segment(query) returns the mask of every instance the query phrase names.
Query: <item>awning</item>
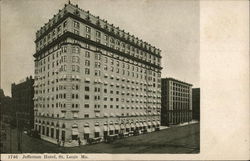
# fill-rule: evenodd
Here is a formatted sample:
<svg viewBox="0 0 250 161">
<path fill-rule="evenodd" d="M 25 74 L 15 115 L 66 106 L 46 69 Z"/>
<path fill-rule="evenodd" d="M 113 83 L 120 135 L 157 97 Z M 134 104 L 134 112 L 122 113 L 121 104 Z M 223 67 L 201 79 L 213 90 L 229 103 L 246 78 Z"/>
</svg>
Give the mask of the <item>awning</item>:
<svg viewBox="0 0 250 161">
<path fill-rule="evenodd" d="M 129 128 L 132 127 L 128 124 L 127 123 L 125 127 L 127 128 Z"/>
<path fill-rule="evenodd" d="M 120 130 L 120 126 L 117 124 L 116 123 L 115 128 L 116 130 Z"/>
<path fill-rule="evenodd" d="M 110 113 L 110 116 L 112 117 L 116 116 L 112 113 Z"/>
<path fill-rule="evenodd" d="M 73 128 L 78 128 L 78 125 L 77 124 L 73 124 L 72 127 Z"/>
<path fill-rule="evenodd" d="M 115 129 L 113 125 L 110 125 L 109 128 L 109 130 L 115 130 Z"/>
<path fill-rule="evenodd" d="M 157 124 L 160 125 L 160 121 L 157 121 Z"/>
<path fill-rule="evenodd" d="M 90 78 L 85 78 L 86 83 L 87 82 L 90 82 Z"/>
<path fill-rule="evenodd" d="M 95 132 L 100 132 L 101 131 L 99 126 L 95 126 L 94 130 L 95 128 Z"/>
<path fill-rule="evenodd" d="M 109 115 L 106 113 L 104 113 L 104 117 L 108 117 Z"/>
<path fill-rule="evenodd" d="M 143 123 L 141 122 L 139 123 L 140 127 L 143 127 Z"/>
<path fill-rule="evenodd" d="M 132 122 L 131 127 L 131 128 L 135 128 L 135 126 Z"/>
<path fill-rule="evenodd" d="M 124 124 L 121 124 L 121 129 L 125 129 L 125 128 Z"/>
<path fill-rule="evenodd" d="M 85 133 L 89 134 L 90 132 L 90 128 L 88 127 L 84 127 L 84 133 Z"/>
<path fill-rule="evenodd" d="M 140 124 L 138 123 L 136 123 L 136 127 L 140 127 Z"/>
<path fill-rule="evenodd" d="M 157 123 L 154 121 L 151 123 L 155 126 L 157 126 Z"/>
<path fill-rule="evenodd" d="M 100 117 L 100 112 L 96 112 L 95 115 L 96 117 Z"/>
<path fill-rule="evenodd" d="M 147 127 L 149 125 L 145 122 L 144 121 L 143 126 Z"/>
<path fill-rule="evenodd" d="M 79 133 L 78 128 L 72 128 L 72 135 L 79 135 Z"/>
<path fill-rule="evenodd" d="M 104 131 L 108 131 L 108 127 L 106 126 L 103 127 Z"/>
<path fill-rule="evenodd" d="M 148 126 L 152 126 L 152 123 L 150 122 L 148 122 Z"/>
</svg>

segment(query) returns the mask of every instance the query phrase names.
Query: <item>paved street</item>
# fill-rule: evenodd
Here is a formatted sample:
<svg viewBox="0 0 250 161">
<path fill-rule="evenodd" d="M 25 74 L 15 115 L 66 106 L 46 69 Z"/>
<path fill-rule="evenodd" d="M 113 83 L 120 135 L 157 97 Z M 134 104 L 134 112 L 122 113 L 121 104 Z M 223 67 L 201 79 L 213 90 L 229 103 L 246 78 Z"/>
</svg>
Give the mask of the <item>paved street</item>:
<svg viewBox="0 0 250 161">
<path fill-rule="evenodd" d="M 25 153 L 199 153 L 200 135 L 199 126 L 200 126 L 197 122 L 196 124 L 192 124 L 184 126 L 165 129 L 160 131 L 146 134 L 137 136 L 130 137 L 118 140 L 112 143 L 101 143 L 92 145 L 88 145 L 77 147 L 68 148 L 60 147 L 54 144 L 41 140 L 33 138 L 23 134 L 22 152 Z M 17 148 L 13 148 L 13 152 L 16 152 Z M 12 141 L 16 144 L 13 137 Z M 12 136 L 16 136 L 16 134 L 12 134 Z M 16 147 L 14 144 L 13 147 Z"/>
</svg>

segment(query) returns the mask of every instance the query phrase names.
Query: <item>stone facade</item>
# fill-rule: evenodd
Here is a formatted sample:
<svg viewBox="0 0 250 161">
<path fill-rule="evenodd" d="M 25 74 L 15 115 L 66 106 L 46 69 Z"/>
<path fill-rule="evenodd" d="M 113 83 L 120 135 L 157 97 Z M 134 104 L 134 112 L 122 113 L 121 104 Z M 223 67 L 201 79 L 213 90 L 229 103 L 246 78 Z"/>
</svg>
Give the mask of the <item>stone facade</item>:
<svg viewBox="0 0 250 161">
<path fill-rule="evenodd" d="M 161 102 L 162 106 L 161 113 L 161 124 L 166 126 L 179 124 L 181 123 L 188 122 L 192 120 L 192 85 L 188 83 L 184 82 L 171 78 L 163 78 L 162 81 L 162 98 Z"/>
<path fill-rule="evenodd" d="M 56 143 L 59 140 L 63 140 L 66 146 L 75 146 L 79 138 L 83 144 L 90 138 L 99 138 L 102 140 L 109 136 L 114 136 L 120 134 L 129 135 L 133 130 L 142 131 L 153 131 L 159 127 L 160 123 L 161 95 L 161 77 L 160 50 L 120 29 L 95 16 L 91 15 L 88 11 L 84 11 L 77 6 L 69 3 L 56 15 L 36 33 L 36 53 L 34 54 L 35 60 L 35 94 L 34 98 L 35 102 L 35 129 L 39 131 L 43 139 Z"/>
</svg>

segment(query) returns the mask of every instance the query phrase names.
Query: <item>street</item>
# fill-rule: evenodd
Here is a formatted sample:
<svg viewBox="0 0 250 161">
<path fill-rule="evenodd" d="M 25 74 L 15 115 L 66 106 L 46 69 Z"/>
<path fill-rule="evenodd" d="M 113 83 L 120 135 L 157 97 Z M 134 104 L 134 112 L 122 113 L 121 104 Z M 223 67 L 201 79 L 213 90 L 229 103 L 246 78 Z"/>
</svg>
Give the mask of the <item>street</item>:
<svg viewBox="0 0 250 161">
<path fill-rule="evenodd" d="M 79 147 L 70 147 L 72 148 L 59 147 L 56 145 L 39 139 L 33 138 L 25 134 L 22 135 L 22 144 L 21 148 L 23 153 L 199 153 L 200 136 L 199 127 L 199 123 L 184 126 L 168 128 L 160 131 L 141 135 L 137 136 L 128 137 L 123 139 L 117 140 L 112 143 L 102 143 L 90 145 L 83 145 Z M 21 153 L 17 151 L 16 130 L 12 130 L 12 153 Z"/>
</svg>

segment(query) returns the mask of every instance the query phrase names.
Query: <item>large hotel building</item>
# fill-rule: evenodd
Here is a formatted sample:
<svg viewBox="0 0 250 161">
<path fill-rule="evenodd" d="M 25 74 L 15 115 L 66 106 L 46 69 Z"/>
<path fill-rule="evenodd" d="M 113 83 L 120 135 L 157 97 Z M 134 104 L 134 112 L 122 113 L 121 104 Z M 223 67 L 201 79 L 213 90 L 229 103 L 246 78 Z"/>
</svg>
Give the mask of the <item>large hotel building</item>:
<svg viewBox="0 0 250 161">
<path fill-rule="evenodd" d="M 35 90 L 34 101 L 35 129 L 39 131 L 42 139 L 55 143 L 59 140 L 65 142 L 64 146 L 74 146 L 79 138 L 84 145 L 89 138 L 103 138 L 120 134 L 128 135 L 134 130 L 151 132 L 159 128 L 160 123 L 161 101 L 161 59 L 160 50 L 153 46 L 107 22 L 92 14 L 79 8 L 69 2 L 65 7 L 36 32 L 36 53 L 34 54 L 35 60 L 35 81 L 34 86 Z"/>
<path fill-rule="evenodd" d="M 162 103 L 161 112 L 161 125 L 168 126 L 180 124 L 186 122 L 188 122 L 192 120 L 192 85 L 188 83 L 172 78 L 163 78 L 162 81 L 162 87 L 161 93 L 162 91 L 161 105 Z"/>
</svg>

